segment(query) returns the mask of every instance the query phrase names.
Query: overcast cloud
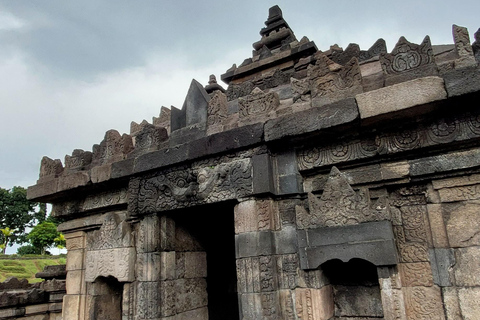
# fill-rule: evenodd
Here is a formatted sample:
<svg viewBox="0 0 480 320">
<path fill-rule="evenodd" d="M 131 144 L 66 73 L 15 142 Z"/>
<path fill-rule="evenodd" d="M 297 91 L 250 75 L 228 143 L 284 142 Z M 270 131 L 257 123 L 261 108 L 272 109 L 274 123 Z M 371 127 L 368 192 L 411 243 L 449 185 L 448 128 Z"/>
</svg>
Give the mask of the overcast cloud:
<svg viewBox="0 0 480 320">
<path fill-rule="evenodd" d="M 473 42 L 473 33 L 480 27 L 478 0 L 457 2 L 449 1 L 320 1 L 159 1 L 148 0 L 140 1 L 14 1 L 0 0 L 0 147 L 0 188 L 10 188 L 16 185 L 27 187 L 36 183 L 41 158 L 45 155 L 62 160 L 75 149 L 91 150 L 92 145 L 100 142 L 108 129 L 115 129 L 122 133 L 128 133 L 131 121 L 140 122 L 158 115 L 162 105 L 181 107 L 192 77 L 206 85 L 210 74 L 216 74 L 218 78 L 234 63 L 241 64 L 245 58 L 251 57 L 252 43 L 260 39 L 259 32 L 268 16 L 268 8 L 276 4 L 282 8 L 284 17 L 299 40 L 303 35 L 314 41 L 321 51 L 336 43 L 344 48 L 351 42 L 358 43 L 362 49 L 367 49 L 379 38 L 384 38 L 390 52 L 401 35 L 405 36 L 410 42 L 420 43 L 425 35 L 430 35 L 433 44 L 453 43 L 451 32 L 452 24 L 468 27 Z"/>
</svg>

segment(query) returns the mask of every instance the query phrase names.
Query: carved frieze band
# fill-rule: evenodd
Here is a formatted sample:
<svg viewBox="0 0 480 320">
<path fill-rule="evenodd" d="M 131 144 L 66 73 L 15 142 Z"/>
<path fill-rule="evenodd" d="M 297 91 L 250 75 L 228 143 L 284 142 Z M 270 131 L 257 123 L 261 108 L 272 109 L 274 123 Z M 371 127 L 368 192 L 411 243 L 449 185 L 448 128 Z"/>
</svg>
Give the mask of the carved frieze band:
<svg viewBox="0 0 480 320">
<path fill-rule="evenodd" d="M 322 147 L 315 147 L 304 149 L 298 151 L 298 164 L 299 170 L 306 170 L 318 167 L 326 166 L 343 162 L 372 157 L 383 154 L 392 154 L 431 146 L 472 139 L 480 137 L 480 114 L 468 114 L 452 119 L 441 119 L 434 122 L 427 126 L 422 126 L 370 137 L 362 140 L 356 139 Z"/>
<path fill-rule="evenodd" d="M 252 168 L 250 159 L 243 159 L 237 161 L 199 168 L 187 168 L 187 169 L 152 175 L 147 177 L 132 179 L 129 186 L 130 190 L 129 212 L 134 215 L 139 214 L 145 214 L 202 204 L 218 202 L 245 196 L 252 192 Z"/>
<path fill-rule="evenodd" d="M 69 215 L 77 213 L 90 211 L 120 205 L 126 205 L 128 201 L 128 188 L 125 187 L 107 192 L 103 192 L 90 195 L 82 199 L 73 201 L 68 201 L 60 203 L 55 204 L 54 206 L 55 216 L 62 216 Z"/>
</svg>

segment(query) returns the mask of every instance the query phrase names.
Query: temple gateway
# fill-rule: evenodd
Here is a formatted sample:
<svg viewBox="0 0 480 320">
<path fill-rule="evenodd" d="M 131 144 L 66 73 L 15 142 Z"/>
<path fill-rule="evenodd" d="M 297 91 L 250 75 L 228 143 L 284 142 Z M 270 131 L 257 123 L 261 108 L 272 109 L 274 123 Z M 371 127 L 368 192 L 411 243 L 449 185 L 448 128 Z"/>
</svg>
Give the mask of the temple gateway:
<svg viewBox="0 0 480 320">
<path fill-rule="evenodd" d="M 42 158 L 38 183 L 27 190 L 30 200 L 52 203 L 53 215 L 65 219 L 59 227 L 67 239 L 66 292 L 63 301 L 63 320 L 108 319 L 136 320 L 149 319 L 180 320 L 249 319 L 326 319 L 480 319 L 480 57 L 480 31 L 472 45 L 466 28 L 453 25 L 453 45 L 432 45 L 428 36 L 418 45 L 402 37 L 390 53 L 381 38 L 366 51 L 351 43 L 345 50 L 335 45 L 322 52 L 306 37 L 298 38 L 284 19 L 279 6 L 271 7 L 259 40 L 253 44 L 253 56 L 227 70 L 220 79 L 229 86 L 225 90 L 212 75 L 205 87 L 193 79 L 182 108 L 164 108 L 152 122 L 132 123 L 130 135 L 110 130 L 92 151 L 74 150 L 64 161 Z"/>
</svg>

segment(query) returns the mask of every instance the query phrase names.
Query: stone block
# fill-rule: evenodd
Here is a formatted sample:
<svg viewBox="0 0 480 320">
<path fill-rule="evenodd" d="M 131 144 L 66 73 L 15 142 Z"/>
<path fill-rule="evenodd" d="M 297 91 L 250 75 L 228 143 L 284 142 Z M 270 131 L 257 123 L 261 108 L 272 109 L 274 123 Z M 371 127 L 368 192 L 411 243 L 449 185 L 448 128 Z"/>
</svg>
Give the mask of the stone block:
<svg viewBox="0 0 480 320">
<path fill-rule="evenodd" d="M 116 162 L 111 164 L 111 178 L 113 179 L 125 177 L 130 176 L 133 172 L 134 165 L 135 163 L 135 159 L 133 158 L 129 158 L 131 159 L 127 159 Z"/>
<path fill-rule="evenodd" d="M 260 292 L 260 275 L 259 258 L 243 258 L 236 260 L 237 278 L 237 287 L 238 293 L 245 293 Z"/>
<path fill-rule="evenodd" d="M 280 194 L 303 193 L 302 181 L 302 177 L 298 171 L 297 166 L 297 161 L 296 154 L 294 150 L 289 150 L 289 151 L 277 154 L 275 155 L 276 182 L 278 183 L 276 187 L 277 193 Z"/>
<path fill-rule="evenodd" d="M 342 286 L 338 285 L 333 287 L 333 294 L 335 298 L 335 317 L 370 317 L 374 318 L 383 316 L 383 311 L 379 287 L 375 286 L 368 287 L 366 286 Z"/>
<path fill-rule="evenodd" d="M 305 319 L 320 320 L 329 319 L 334 316 L 334 300 L 332 287 L 329 285 L 319 289 L 295 289 L 295 304 L 296 314 L 299 319 Z"/>
<path fill-rule="evenodd" d="M 452 285 L 452 280 L 450 274 L 451 269 L 456 263 L 453 249 L 448 249 L 437 248 L 433 249 L 429 249 L 429 253 L 434 283 L 439 286 L 443 287 Z"/>
<path fill-rule="evenodd" d="M 454 287 L 445 287 L 447 288 L 442 288 L 444 306 L 445 308 L 445 312 L 447 320 L 448 320 L 462 319 L 458 296 L 458 289 Z"/>
<path fill-rule="evenodd" d="M 459 299 L 461 312 L 463 316 L 463 319 L 470 320 L 475 320 L 479 319 L 480 311 L 480 287 L 473 287 L 471 288 L 459 288 L 458 293 Z"/>
<path fill-rule="evenodd" d="M 450 246 L 453 247 L 463 247 L 480 245 L 480 203 L 473 202 L 463 203 L 442 204 L 443 212 L 443 216 Z"/>
<path fill-rule="evenodd" d="M 173 282 L 142 282 L 137 282 L 136 307 L 136 311 L 135 313 L 138 319 L 157 319 L 161 316 L 169 316 L 175 314 L 174 303 L 174 297 Z"/>
<path fill-rule="evenodd" d="M 259 124 L 254 124 L 231 129 L 231 130 L 209 136 L 206 140 L 206 147 L 204 151 L 207 154 L 215 154 L 249 146 L 259 143 L 263 140 L 263 124 L 257 123 Z"/>
<path fill-rule="evenodd" d="M 389 163 L 384 163 L 380 164 L 381 175 L 383 180 L 399 179 L 403 178 L 408 177 L 408 176 L 410 172 L 410 166 L 407 161 L 399 161 L 401 162 Z"/>
<path fill-rule="evenodd" d="M 142 155 L 135 159 L 135 162 L 133 172 L 138 173 L 162 167 L 170 165 L 175 163 L 179 163 L 184 161 L 188 159 L 188 144 L 182 144 L 180 145 L 161 150 L 152 152 Z"/>
<path fill-rule="evenodd" d="M 47 181 L 38 182 L 36 185 L 30 186 L 28 187 L 27 192 L 27 199 L 32 200 L 38 199 L 44 196 L 50 195 L 56 193 L 58 188 L 58 180 L 59 179 L 55 178 Z"/>
<path fill-rule="evenodd" d="M 20 319 L 24 320 L 54 320 L 55 318 L 55 313 L 51 314 L 41 314 L 35 315 L 25 316 Z M 60 315 L 61 317 L 61 313 L 59 313 Z"/>
<path fill-rule="evenodd" d="M 451 187 L 464 186 L 476 184 L 480 184 L 480 174 L 473 174 L 471 175 L 467 175 L 463 176 L 444 179 L 432 180 L 433 189 L 451 188 Z"/>
<path fill-rule="evenodd" d="M 438 190 L 439 197 L 442 202 L 454 202 L 470 200 L 476 200 L 480 199 L 480 184 L 473 184 L 475 185 L 460 186 L 448 188 L 443 188 Z"/>
<path fill-rule="evenodd" d="M 92 183 L 98 183 L 109 180 L 111 176 L 111 171 L 112 165 L 110 164 L 104 164 L 106 165 L 101 165 L 93 167 L 90 171 L 90 174 Z"/>
<path fill-rule="evenodd" d="M 207 277 L 207 257 L 206 252 L 185 252 L 185 278 L 203 278 Z"/>
<path fill-rule="evenodd" d="M 121 248 L 101 250 L 86 251 L 86 260 L 85 281 L 92 282 L 98 277 L 102 276 L 106 277 L 111 276 L 115 277 L 119 282 L 130 282 L 135 280 L 135 257 L 136 253 L 134 247 L 129 247 L 125 248 Z"/>
<path fill-rule="evenodd" d="M 207 306 L 208 301 L 207 290 L 207 284 L 205 279 L 201 278 L 197 278 L 193 279 L 181 279 L 175 280 L 175 308 L 177 313 L 181 313 L 187 311 L 196 309 Z"/>
<path fill-rule="evenodd" d="M 18 307 L 16 308 L 0 309 L 0 319 L 11 318 L 18 316 L 23 316 L 25 313 L 25 308 L 21 307 Z"/>
<path fill-rule="evenodd" d="M 25 315 L 29 315 L 39 313 L 46 313 L 49 309 L 49 304 L 47 303 L 43 303 L 45 304 L 30 305 L 25 307 Z"/>
<path fill-rule="evenodd" d="M 85 286 L 84 271 L 82 270 L 72 270 L 67 272 L 66 285 L 66 291 L 68 295 L 77 295 L 85 293 Z"/>
<path fill-rule="evenodd" d="M 63 309 L 63 319 L 66 320 L 83 320 L 83 318 L 80 318 L 80 295 L 76 295 L 68 294 L 64 296 L 62 311 Z"/>
<path fill-rule="evenodd" d="M 465 169 L 478 166 L 480 159 L 480 150 L 476 149 L 471 149 L 473 150 L 459 151 L 428 157 L 418 159 L 409 161 L 411 168 L 410 175 L 415 177 L 418 176 L 436 173 L 441 173 L 454 170 Z"/>
<path fill-rule="evenodd" d="M 84 269 L 84 250 L 82 249 L 79 249 L 75 250 L 71 250 L 67 251 L 66 269 L 67 271 L 74 270 L 79 270 Z"/>
<path fill-rule="evenodd" d="M 85 171 L 80 171 L 82 172 L 77 172 L 71 173 L 65 176 L 59 176 L 58 181 L 57 192 L 63 191 L 76 188 L 78 187 L 85 186 L 91 181 L 90 178 L 89 173 Z"/>
<path fill-rule="evenodd" d="M 419 262 L 417 263 L 402 263 L 398 264 L 398 268 L 401 276 L 402 287 L 408 287 L 423 286 L 428 287 L 433 286 L 433 281 L 432 270 L 429 262 Z"/>
<path fill-rule="evenodd" d="M 269 154 L 263 154 L 259 155 L 255 155 L 252 157 L 253 179 L 253 194 L 266 193 L 275 193 L 274 186 L 274 179 L 272 166 L 272 162 L 271 158 Z"/>
<path fill-rule="evenodd" d="M 455 69 L 443 74 L 446 89 L 449 97 L 460 96 L 466 94 L 475 92 L 480 91 L 480 69 L 475 66 L 468 67 Z"/>
<path fill-rule="evenodd" d="M 447 235 L 442 213 L 442 205 L 438 204 L 428 204 L 427 206 L 428 218 L 432 236 L 432 240 L 434 248 L 448 248 L 449 246 Z"/>
<path fill-rule="evenodd" d="M 208 320 L 209 318 L 208 313 L 208 309 L 207 307 L 203 307 L 197 309 L 180 313 L 175 316 L 175 320 Z"/>
<path fill-rule="evenodd" d="M 356 95 L 356 99 L 361 119 L 365 119 L 389 113 L 397 112 L 436 101 L 442 100 L 447 98 L 447 94 L 444 87 L 444 82 L 442 78 L 432 76 L 412 80 L 396 84 L 372 91 Z"/>
<path fill-rule="evenodd" d="M 161 273 L 161 255 L 157 251 L 152 253 L 137 253 L 136 269 L 137 271 L 137 281 L 159 281 Z"/>
<path fill-rule="evenodd" d="M 269 231 L 262 231 L 260 232 L 252 232 L 240 234 L 235 236 L 236 252 L 236 258 L 259 256 L 264 255 L 269 255 L 275 253 L 275 246 L 274 248 L 275 241 L 274 237 L 273 232 Z"/>
<path fill-rule="evenodd" d="M 298 252 L 297 229 L 293 226 L 284 226 L 281 230 L 274 232 L 275 250 L 276 254 L 287 254 L 294 253 Z"/>
<path fill-rule="evenodd" d="M 403 288 L 407 318 L 410 319 L 430 319 L 443 320 L 445 319 L 443 306 L 440 289 L 434 286 L 432 287 L 409 287 Z"/>
<path fill-rule="evenodd" d="M 168 252 L 161 252 L 160 255 L 160 280 L 171 280 L 175 279 L 176 275 L 176 255 L 175 251 L 170 251 Z"/>
<path fill-rule="evenodd" d="M 455 252 L 456 263 L 453 267 L 453 271 L 455 276 L 455 282 L 457 286 L 480 286 L 480 274 L 478 271 L 480 264 L 480 245 L 475 247 L 461 248 L 456 249 Z"/>
<path fill-rule="evenodd" d="M 330 129 L 344 125 L 350 124 L 358 118 L 358 112 L 357 105 L 354 99 L 350 98 L 327 105 L 298 112 L 278 118 L 270 120 L 265 123 L 265 141 L 271 141 L 283 138 Z"/>
</svg>

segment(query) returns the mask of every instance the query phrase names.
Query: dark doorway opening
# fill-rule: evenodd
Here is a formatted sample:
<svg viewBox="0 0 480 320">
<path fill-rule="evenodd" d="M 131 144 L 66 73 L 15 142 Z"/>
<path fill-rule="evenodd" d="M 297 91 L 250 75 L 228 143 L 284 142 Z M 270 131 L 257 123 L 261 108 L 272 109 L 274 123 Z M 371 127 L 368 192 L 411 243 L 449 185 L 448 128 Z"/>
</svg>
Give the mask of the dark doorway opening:
<svg viewBox="0 0 480 320">
<path fill-rule="evenodd" d="M 383 319 L 383 312 L 380 289 L 376 266 L 369 262 L 361 259 L 353 259 L 345 263 L 336 259 L 328 261 L 320 266 L 332 286 L 334 299 L 334 319 L 340 319 L 345 320 L 363 317 L 370 319 Z"/>
<path fill-rule="evenodd" d="M 239 320 L 239 313 L 237 287 L 235 246 L 234 211 L 234 203 L 229 202 L 225 203 L 208 205 L 173 213 L 171 217 L 175 222 L 176 226 L 187 230 L 190 235 L 195 238 L 206 253 L 207 259 L 207 282 L 208 304 L 209 320 Z"/>
<path fill-rule="evenodd" d="M 115 277 L 99 277 L 92 283 L 88 284 L 88 292 L 92 299 L 92 304 L 89 315 L 89 319 L 94 320 L 98 319 L 107 320 L 122 320 L 122 307 L 123 283 L 120 283 Z"/>
</svg>

